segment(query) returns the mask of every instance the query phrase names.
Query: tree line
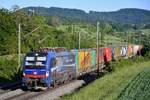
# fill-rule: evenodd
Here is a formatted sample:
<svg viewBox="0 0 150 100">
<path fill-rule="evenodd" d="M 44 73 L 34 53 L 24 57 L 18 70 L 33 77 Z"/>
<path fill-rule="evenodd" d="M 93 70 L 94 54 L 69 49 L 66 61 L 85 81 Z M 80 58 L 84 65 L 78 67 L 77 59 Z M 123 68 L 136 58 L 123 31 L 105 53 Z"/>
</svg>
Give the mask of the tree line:
<svg viewBox="0 0 150 100">
<path fill-rule="evenodd" d="M 21 53 L 25 53 L 30 51 L 32 49 L 37 49 L 41 47 L 66 47 L 69 49 L 78 49 L 79 33 L 81 33 L 82 40 L 81 43 L 81 48 L 87 48 L 96 47 L 96 23 L 93 23 L 88 21 L 78 20 L 80 13 L 84 14 L 84 11 L 72 10 L 71 11 L 79 14 L 75 15 L 77 22 L 72 19 L 66 18 L 61 18 L 59 15 L 58 17 L 55 11 L 55 8 L 53 8 L 55 13 L 54 14 L 50 16 L 46 16 L 42 15 L 44 11 L 42 13 L 40 8 L 39 12 L 41 13 L 38 13 L 32 9 L 30 12 L 28 9 L 28 12 L 21 9 L 20 10 L 18 6 L 14 6 L 13 10 L 12 11 L 5 9 L 0 9 L 0 55 L 2 55 L 17 54 L 18 42 L 18 26 L 20 22 L 21 24 Z M 115 36 L 121 39 L 125 37 L 127 35 L 123 33 L 127 30 L 138 30 L 139 26 L 131 24 L 125 24 L 123 25 L 118 23 L 118 24 L 111 22 L 110 22 L 103 20 L 96 20 L 100 22 L 100 32 L 101 34 L 100 41 L 102 44 L 104 43 L 105 35 Z M 144 28 L 148 28 L 149 23 L 145 25 L 140 27 Z M 37 28 L 39 28 L 37 30 L 33 32 L 32 31 Z M 61 10 L 61 9 L 57 9 L 56 11 L 62 11 Z M 70 9 L 66 10 L 70 12 Z M 65 10 L 63 14 L 62 12 L 62 16 L 65 12 Z M 66 17 L 68 15 L 66 12 Z M 33 33 L 29 34 L 30 32 L 32 32 Z M 26 36 L 26 34 L 30 35 Z"/>
</svg>

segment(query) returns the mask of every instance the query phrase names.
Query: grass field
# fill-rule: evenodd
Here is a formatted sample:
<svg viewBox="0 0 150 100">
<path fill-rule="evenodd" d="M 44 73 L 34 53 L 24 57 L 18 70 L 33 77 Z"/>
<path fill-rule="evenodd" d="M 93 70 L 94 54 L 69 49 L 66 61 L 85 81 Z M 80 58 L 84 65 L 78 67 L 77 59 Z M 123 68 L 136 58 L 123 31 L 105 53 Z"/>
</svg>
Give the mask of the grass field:
<svg viewBox="0 0 150 100">
<path fill-rule="evenodd" d="M 69 95 L 62 97 L 63 100 L 114 100 L 118 99 L 118 97 L 129 83 L 141 72 L 146 68 L 150 68 L 150 61 L 141 63 L 136 62 L 133 64 L 126 64 L 126 66 L 121 66 L 116 69 L 115 70 L 115 71 L 104 76 L 98 79 L 92 83 Z M 129 99 L 125 99 L 123 100 L 127 100 Z"/>
<path fill-rule="evenodd" d="M 150 98 L 150 68 L 145 69 L 143 72 L 142 72 L 137 75 L 129 85 L 128 83 L 128 85 L 122 93 L 118 96 L 118 100 L 149 100 Z"/>
</svg>

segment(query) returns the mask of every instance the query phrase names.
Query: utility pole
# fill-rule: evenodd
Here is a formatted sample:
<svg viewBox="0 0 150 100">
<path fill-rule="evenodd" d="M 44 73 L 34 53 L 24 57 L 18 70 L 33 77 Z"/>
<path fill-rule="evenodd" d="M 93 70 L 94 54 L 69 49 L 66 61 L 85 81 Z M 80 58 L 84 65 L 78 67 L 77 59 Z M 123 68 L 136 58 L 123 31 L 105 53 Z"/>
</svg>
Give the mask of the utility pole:
<svg viewBox="0 0 150 100">
<path fill-rule="evenodd" d="M 85 31 L 86 30 L 81 29 L 78 34 L 78 38 L 79 42 L 78 45 L 79 43 L 79 47 L 78 47 L 80 51 L 81 45 L 81 32 L 85 33 L 89 33 Z M 75 27 L 75 29 L 76 29 L 76 28 Z"/>
<path fill-rule="evenodd" d="M 97 56 L 98 54 L 97 59 L 97 74 L 99 77 L 99 22 L 97 22 Z"/>
<path fill-rule="evenodd" d="M 126 45 L 128 45 L 128 30 L 126 33 Z"/>
<path fill-rule="evenodd" d="M 81 37 L 81 33 L 79 31 L 79 49 L 80 51 L 80 47 Z"/>
<path fill-rule="evenodd" d="M 72 24 L 71 26 L 71 31 L 72 35 L 74 31 L 74 26 Z"/>
<path fill-rule="evenodd" d="M 19 72 L 19 68 L 21 67 L 21 24 L 19 22 L 18 29 L 18 69 L 17 69 Z M 29 35 L 33 33 L 35 31 L 41 27 L 38 27 L 36 28 L 29 33 L 23 36 L 25 38 Z M 35 44 L 35 43 L 34 42 L 34 44 Z"/>
<path fill-rule="evenodd" d="M 21 61 L 21 56 L 20 58 L 21 54 L 21 24 L 19 22 L 18 31 L 18 71 L 21 65 L 20 63 Z"/>
<path fill-rule="evenodd" d="M 126 57 L 128 57 L 128 32 L 129 31 L 125 32 L 126 38 L 126 47 L 127 45 L 126 49 L 127 49 Z"/>
</svg>

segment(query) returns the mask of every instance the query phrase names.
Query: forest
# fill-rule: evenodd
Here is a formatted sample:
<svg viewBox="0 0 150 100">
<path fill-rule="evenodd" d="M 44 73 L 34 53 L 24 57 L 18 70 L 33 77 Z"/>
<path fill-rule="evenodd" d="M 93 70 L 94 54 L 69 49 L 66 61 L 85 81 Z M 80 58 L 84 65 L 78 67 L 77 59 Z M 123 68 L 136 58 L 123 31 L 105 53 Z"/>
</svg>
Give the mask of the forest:
<svg viewBox="0 0 150 100">
<path fill-rule="evenodd" d="M 149 29 L 150 25 L 149 21 L 150 17 L 150 11 L 143 10 L 139 9 L 122 9 L 118 11 L 114 12 L 95 12 L 91 11 L 87 13 L 81 10 L 74 9 L 58 8 L 53 7 L 49 8 L 37 7 L 29 7 L 20 9 L 16 4 L 11 11 L 6 9 L 0 9 L 0 55 L 2 55 L 17 54 L 18 42 L 18 28 L 19 22 L 21 25 L 21 52 L 24 53 L 29 52 L 31 48 L 32 49 L 38 49 L 41 45 L 42 43 L 42 47 L 66 47 L 70 49 L 73 49 L 78 48 L 78 33 L 82 33 L 82 38 L 81 47 L 83 48 L 96 47 L 96 22 L 99 21 L 100 23 L 100 29 L 101 37 L 100 39 L 101 45 L 105 44 L 109 44 L 110 37 L 110 34 L 112 38 L 114 42 L 114 40 L 118 40 L 125 43 L 126 33 L 128 34 L 128 41 L 133 41 L 132 36 L 133 34 L 137 34 L 141 32 L 141 30 Z M 124 18 L 127 16 L 129 18 Z M 110 41 L 111 44 L 113 42 L 111 41 Z M 138 19 L 140 18 L 141 20 Z M 110 19 L 112 20 L 107 20 Z M 135 21 L 138 20 L 140 21 Z"/>
</svg>

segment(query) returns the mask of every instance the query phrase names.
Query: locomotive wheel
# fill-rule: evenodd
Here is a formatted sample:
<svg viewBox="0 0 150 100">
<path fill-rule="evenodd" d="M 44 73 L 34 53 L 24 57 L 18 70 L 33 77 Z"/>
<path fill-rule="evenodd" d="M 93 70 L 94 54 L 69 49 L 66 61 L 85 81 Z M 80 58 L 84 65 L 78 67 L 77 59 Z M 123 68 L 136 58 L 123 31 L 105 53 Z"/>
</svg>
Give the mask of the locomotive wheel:
<svg viewBox="0 0 150 100">
<path fill-rule="evenodd" d="M 20 88 L 24 91 L 28 91 L 28 90 L 27 86 L 23 86 Z"/>
<path fill-rule="evenodd" d="M 64 84 L 68 83 L 68 79 L 66 80 L 64 80 L 63 83 Z"/>
<path fill-rule="evenodd" d="M 74 76 L 70 75 L 69 76 L 68 80 L 71 81 L 72 81 L 73 77 Z"/>
<path fill-rule="evenodd" d="M 54 81 L 52 85 L 52 87 L 56 88 L 58 86 L 56 81 Z"/>
</svg>

